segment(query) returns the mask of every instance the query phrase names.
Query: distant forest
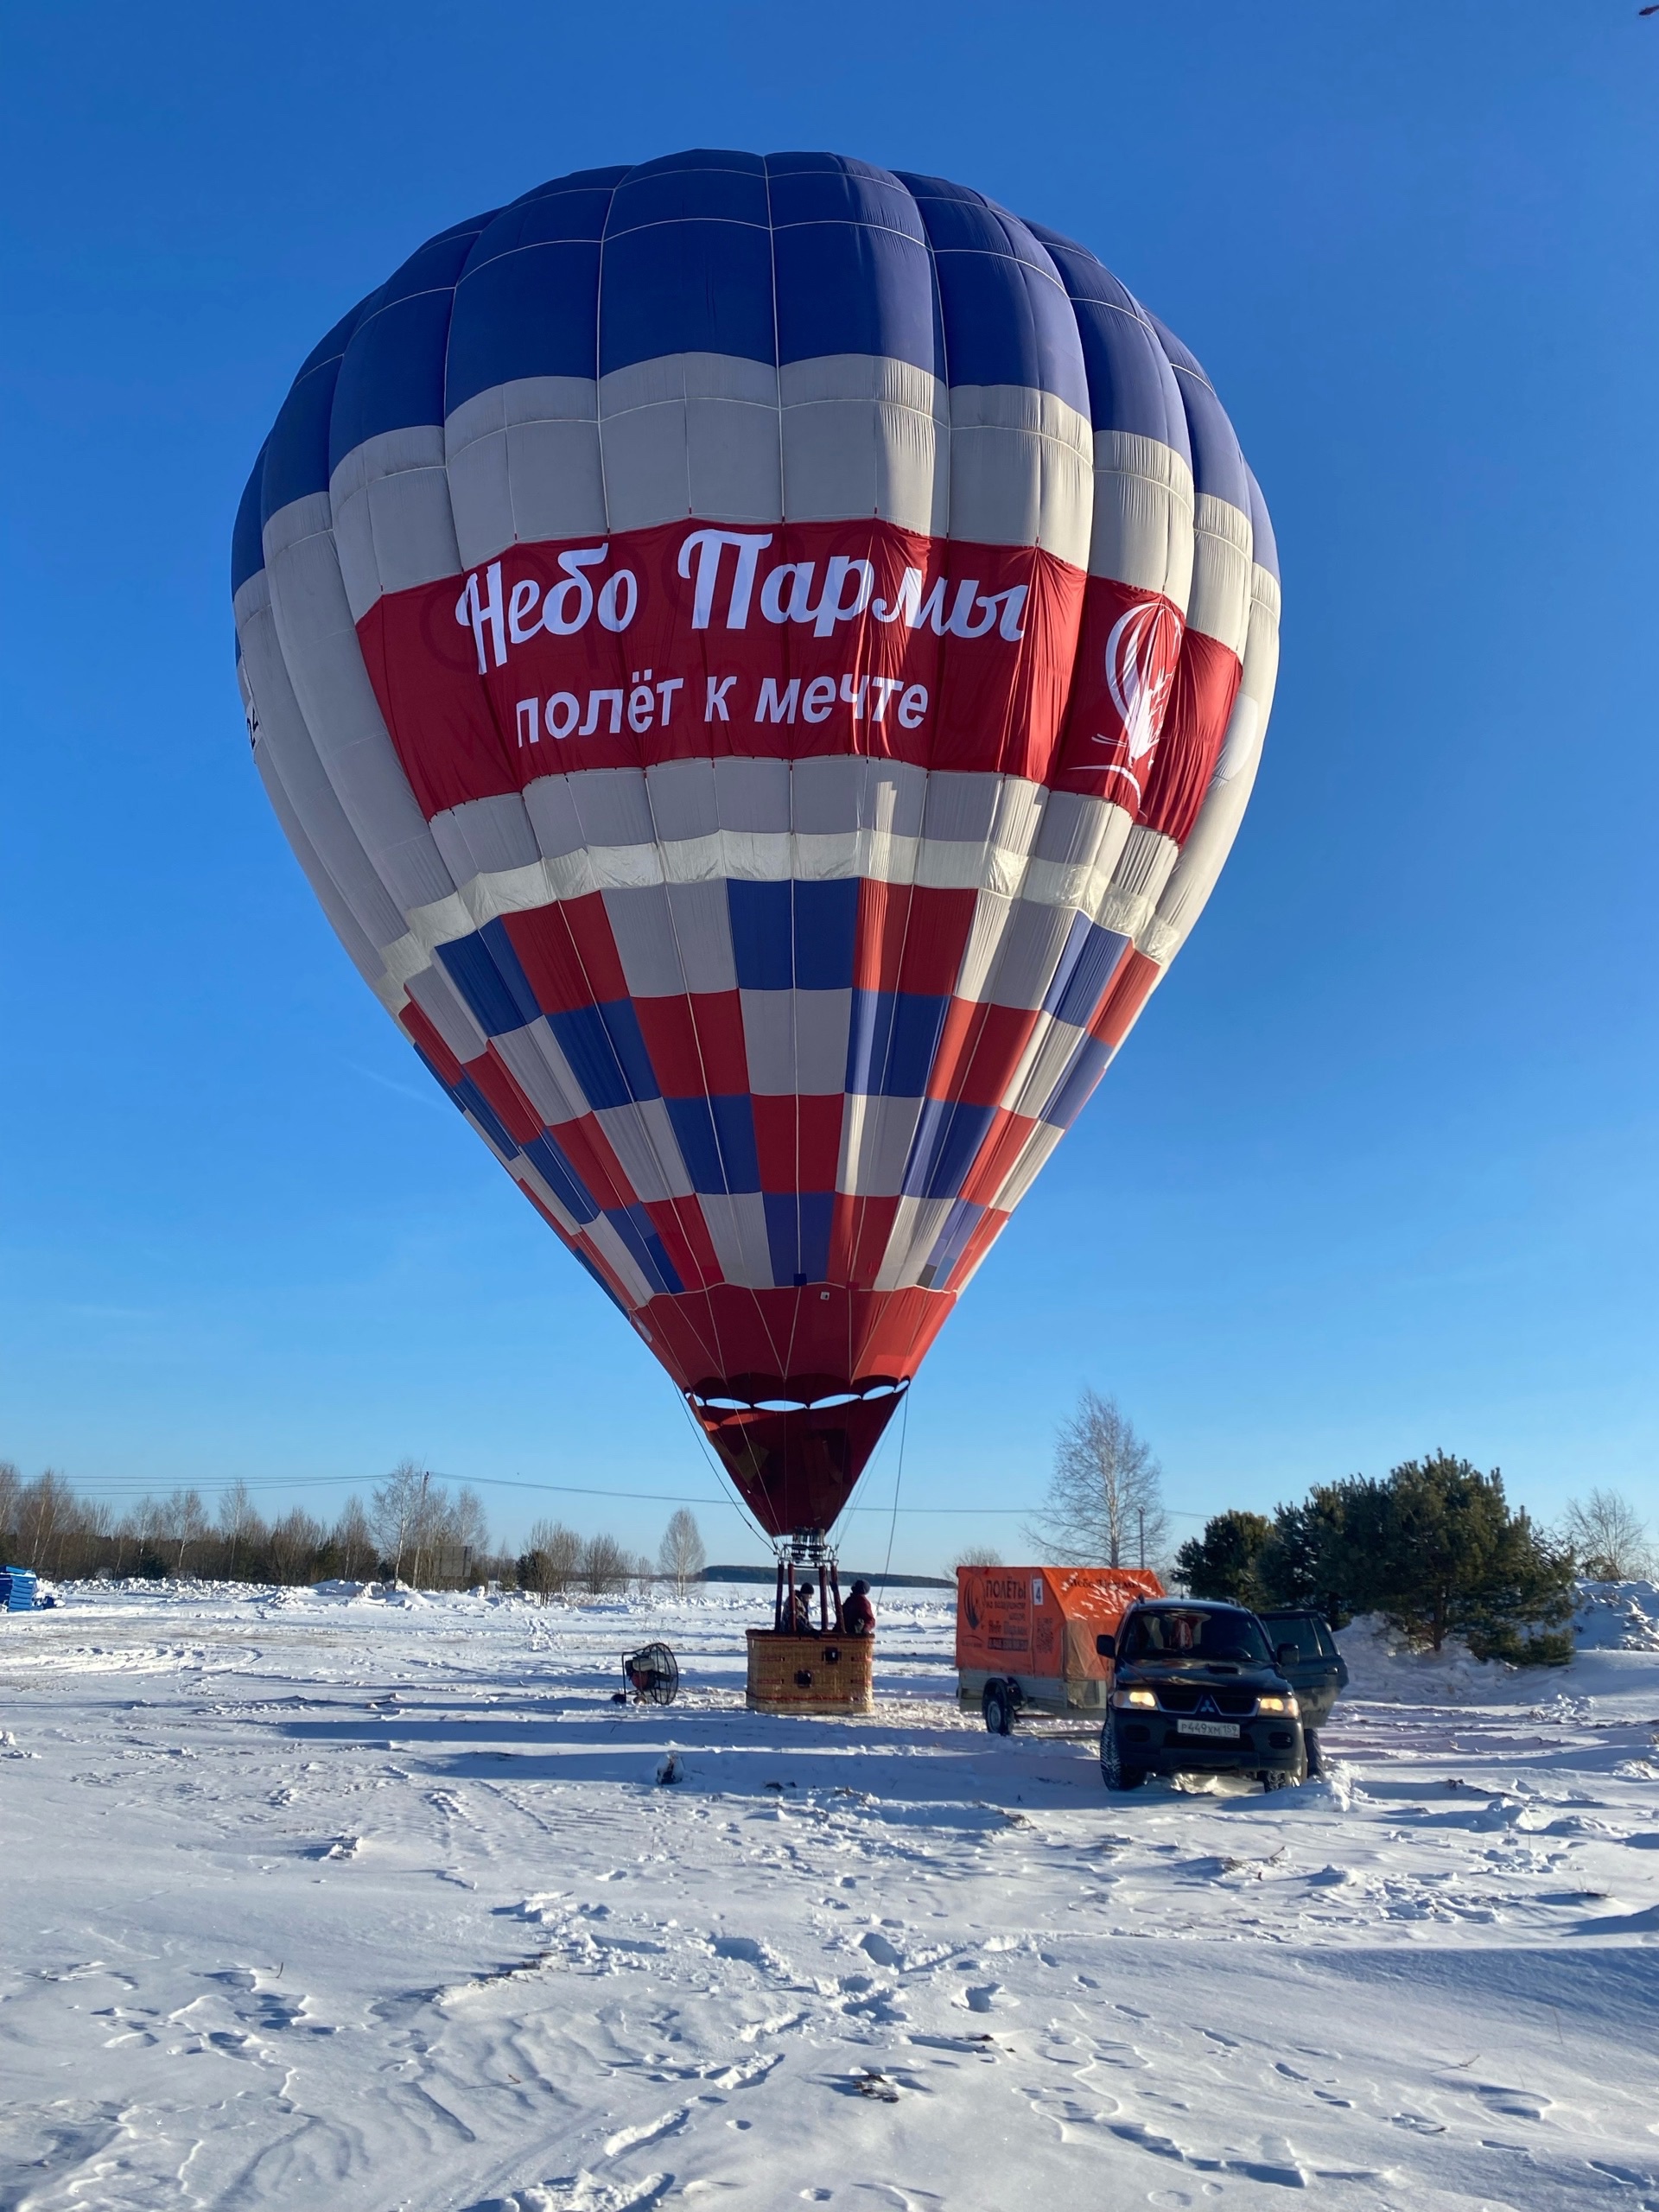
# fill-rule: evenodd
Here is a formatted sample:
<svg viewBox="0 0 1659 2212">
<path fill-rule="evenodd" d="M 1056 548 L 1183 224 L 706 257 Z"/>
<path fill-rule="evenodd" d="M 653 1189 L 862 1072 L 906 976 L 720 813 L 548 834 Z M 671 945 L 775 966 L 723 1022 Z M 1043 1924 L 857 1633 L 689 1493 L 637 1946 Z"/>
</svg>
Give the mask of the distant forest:
<svg viewBox="0 0 1659 2212">
<path fill-rule="evenodd" d="M 194 1579 L 302 1586 L 327 1579 L 401 1580 L 428 1590 L 466 1588 L 493 1580 L 534 1588 L 540 1580 L 531 1558 L 493 1549 L 482 1500 L 467 1485 L 451 1488 L 416 1465 L 401 1465 L 364 1500 L 353 1495 L 330 1523 L 296 1505 L 271 1519 L 260 1513 L 245 1484 L 232 1484 L 209 1508 L 197 1490 L 180 1487 L 165 1497 L 146 1497 L 124 1510 L 83 1497 L 51 1469 L 28 1481 L 13 1465 L 0 1460 L 0 1564 L 27 1567 L 46 1579 L 117 1578 Z M 561 1586 L 597 1593 L 658 1578 L 658 1565 L 605 1535 L 582 1538 L 561 1531 L 570 1541 L 569 1564 Z"/>
</svg>

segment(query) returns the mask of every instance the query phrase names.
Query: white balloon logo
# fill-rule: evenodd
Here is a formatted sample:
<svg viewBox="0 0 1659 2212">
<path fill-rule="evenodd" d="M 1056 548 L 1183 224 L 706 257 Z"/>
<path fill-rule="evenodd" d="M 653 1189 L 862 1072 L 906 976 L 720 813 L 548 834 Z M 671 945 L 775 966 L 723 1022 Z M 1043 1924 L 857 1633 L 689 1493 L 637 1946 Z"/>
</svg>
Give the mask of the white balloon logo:
<svg viewBox="0 0 1659 2212">
<path fill-rule="evenodd" d="M 1121 719 L 1129 763 L 1139 763 L 1154 747 L 1160 733 L 1180 645 L 1180 629 L 1170 608 L 1162 601 L 1150 600 L 1131 607 L 1117 620 L 1108 637 L 1104 658 L 1108 690 Z M 1140 779 L 1125 769 L 1124 772 L 1140 792 Z M 1116 744 L 1116 738 L 1096 737 L 1096 743 Z"/>
</svg>

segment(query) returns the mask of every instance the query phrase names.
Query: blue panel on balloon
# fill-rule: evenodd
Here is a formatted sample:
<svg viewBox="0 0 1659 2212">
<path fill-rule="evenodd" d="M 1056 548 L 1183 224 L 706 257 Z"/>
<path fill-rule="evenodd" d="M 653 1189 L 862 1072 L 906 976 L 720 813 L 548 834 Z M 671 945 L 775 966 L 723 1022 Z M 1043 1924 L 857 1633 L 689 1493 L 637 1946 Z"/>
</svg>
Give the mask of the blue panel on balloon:
<svg viewBox="0 0 1659 2212">
<path fill-rule="evenodd" d="M 417 425 L 440 425 L 445 417 L 444 367 L 454 293 L 448 287 L 380 308 L 358 330 L 344 359 L 334 397 L 330 429 L 330 471 L 366 439 L 391 430 Z"/>
<path fill-rule="evenodd" d="M 1040 1118 L 1046 1124 L 1069 1129 L 1096 1086 L 1115 1049 L 1086 1033 Z"/>
<path fill-rule="evenodd" d="M 833 1192 L 766 1193 L 764 1202 L 773 1282 L 780 1287 L 796 1287 L 828 1279 L 830 1239 L 835 1198 Z"/>
<path fill-rule="evenodd" d="M 445 370 L 445 411 L 449 414 L 474 394 L 516 379 L 550 375 L 592 379 L 594 373 L 601 254 L 596 241 L 539 245 L 489 261 L 465 277 L 457 289 Z"/>
<path fill-rule="evenodd" d="M 894 173 L 835 155 L 796 154 L 769 156 L 766 162 L 772 224 L 775 233 L 804 225 L 852 223 L 897 234 L 925 245 L 926 233 L 912 197 Z"/>
<path fill-rule="evenodd" d="M 600 1210 L 579 1174 L 555 1139 L 545 1135 L 523 1147 L 524 1157 L 537 1168 L 559 1200 L 581 1224 L 595 1218 Z"/>
<path fill-rule="evenodd" d="M 922 1110 L 903 1183 L 904 1195 L 935 1198 L 957 1195 L 997 1112 L 996 1107 L 929 1098 Z"/>
<path fill-rule="evenodd" d="M 766 882 L 732 879 L 727 884 L 727 895 L 738 988 L 756 990 L 787 989 L 793 986 L 792 924 L 793 886 L 789 880 Z"/>
<path fill-rule="evenodd" d="M 1126 937 L 1094 925 L 1081 912 L 1073 922 L 1053 978 L 1044 1000 L 1042 1010 L 1060 1021 L 1083 1028 L 1092 1019 L 1110 978 L 1131 941 Z"/>
<path fill-rule="evenodd" d="M 748 1096 L 730 1096 L 667 1099 L 664 1103 L 677 1141 L 696 1191 L 708 1194 L 754 1192 L 760 1187 L 753 1106 Z"/>
<path fill-rule="evenodd" d="M 850 1094 L 918 1097 L 925 1094 L 949 1003 L 949 997 L 855 989 L 853 995 L 845 1090 Z"/>
<path fill-rule="evenodd" d="M 532 990 L 499 918 L 472 936 L 437 946 L 435 957 L 487 1037 L 508 1034 L 537 1018 L 538 1011 Z"/>
<path fill-rule="evenodd" d="M 931 1249 L 921 1279 L 925 1287 L 931 1287 L 947 1275 L 958 1262 L 988 1210 L 981 1205 L 959 1200 L 948 1215 L 945 1224 Z"/>
<path fill-rule="evenodd" d="M 860 883 L 856 878 L 798 880 L 793 887 L 793 934 L 796 988 L 804 989 L 846 989 L 853 981 Z"/>
<path fill-rule="evenodd" d="M 641 1205 L 635 1205 L 625 1210 L 606 1210 L 604 1216 L 656 1290 L 678 1295 L 684 1287 L 655 1227 Z"/>
<path fill-rule="evenodd" d="M 518 1145 L 476 1084 L 470 1077 L 464 1077 L 450 1089 L 450 1095 L 457 1105 L 474 1118 L 499 1151 L 510 1159 L 518 1152 Z"/>
<path fill-rule="evenodd" d="M 934 375 L 944 373 L 938 349 L 932 269 L 926 245 L 890 231 L 843 222 L 817 222 L 778 232 L 775 238 L 779 358 L 781 364 L 839 353 L 864 353 L 905 360 Z"/>
<path fill-rule="evenodd" d="M 631 172 L 615 190 L 607 226 L 607 241 L 643 226 L 700 220 L 741 224 L 767 231 L 771 221 L 766 181 L 757 166 L 747 168 L 653 166 Z"/>
<path fill-rule="evenodd" d="M 773 365 L 776 359 L 770 231 L 728 222 L 687 221 L 658 224 L 606 240 L 601 300 L 599 365 L 601 376 L 636 363 L 689 351 L 731 355 Z"/>
<path fill-rule="evenodd" d="M 859 883 L 854 877 L 795 881 L 728 880 L 727 890 L 737 982 L 743 989 L 844 989 L 850 985 L 854 973 Z"/>
<path fill-rule="evenodd" d="M 630 1309 L 602 1273 L 592 1257 L 578 1245 L 573 1244 L 569 1248 L 576 1260 L 590 1275 L 614 1306 L 626 1316 L 630 1315 Z"/>
<path fill-rule="evenodd" d="M 329 418 L 345 342 L 342 337 L 340 353 L 321 361 L 301 374 L 284 402 L 267 442 L 261 498 L 262 525 L 294 500 L 327 491 L 329 479 Z"/>
<path fill-rule="evenodd" d="M 233 598 L 244 582 L 264 569 L 261 509 L 264 472 L 267 447 L 262 448 L 239 502 L 232 533 L 232 588 Z"/>
<path fill-rule="evenodd" d="M 632 1002 L 617 1001 L 547 1016 L 548 1022 L 591 1107 L 601 1109 L 655 1098 L 660 1094 Z"/>
</svg>

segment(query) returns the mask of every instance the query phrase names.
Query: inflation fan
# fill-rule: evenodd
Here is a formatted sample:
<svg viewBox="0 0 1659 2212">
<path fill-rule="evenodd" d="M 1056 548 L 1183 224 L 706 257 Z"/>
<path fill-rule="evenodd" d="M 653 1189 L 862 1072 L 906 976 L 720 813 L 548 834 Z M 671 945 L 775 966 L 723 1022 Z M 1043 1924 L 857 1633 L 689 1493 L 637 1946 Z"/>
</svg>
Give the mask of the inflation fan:
<svg viewBox="0 0 1659 2212">
<path fill-rule="evenodd" d="M 637 1702 L 666 1707 L 677 1698 L 680 1673 L 675 1656 L 667 1645 L 657 1641 L 623 1658 L 623 1671 L 627 1688 Z"/>
</svg>

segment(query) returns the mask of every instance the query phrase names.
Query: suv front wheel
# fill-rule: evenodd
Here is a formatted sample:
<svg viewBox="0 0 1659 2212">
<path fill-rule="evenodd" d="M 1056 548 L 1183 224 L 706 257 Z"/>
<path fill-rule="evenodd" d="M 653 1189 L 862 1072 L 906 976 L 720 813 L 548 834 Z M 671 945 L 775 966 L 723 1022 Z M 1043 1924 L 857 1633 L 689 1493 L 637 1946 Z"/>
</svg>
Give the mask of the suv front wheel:
<svg viewBox="0 0 1659 2212">
<path fill-rule="evenodd" d="M 1302 1762 L 1293 1770 L 1262 1770 L 1258 1776 L 1265 1791 L 1271 1792 L 1282 1789 L 1300 1786 L 1308 1778 L 1310 1770 L 1305 1755 Z"/>
<path fill-rule="evenodd" d="M 1122 1758 L 1114 1718 L 1109 1713 L 1103 1726 L 1100 1749 L 1100 1759 L 1103 1784 L 1109 1791 L 1129 1790 L 1141 1787 L 1147 1778 L 1144 1768 L 1127 1764 Z"/>
</svg>

